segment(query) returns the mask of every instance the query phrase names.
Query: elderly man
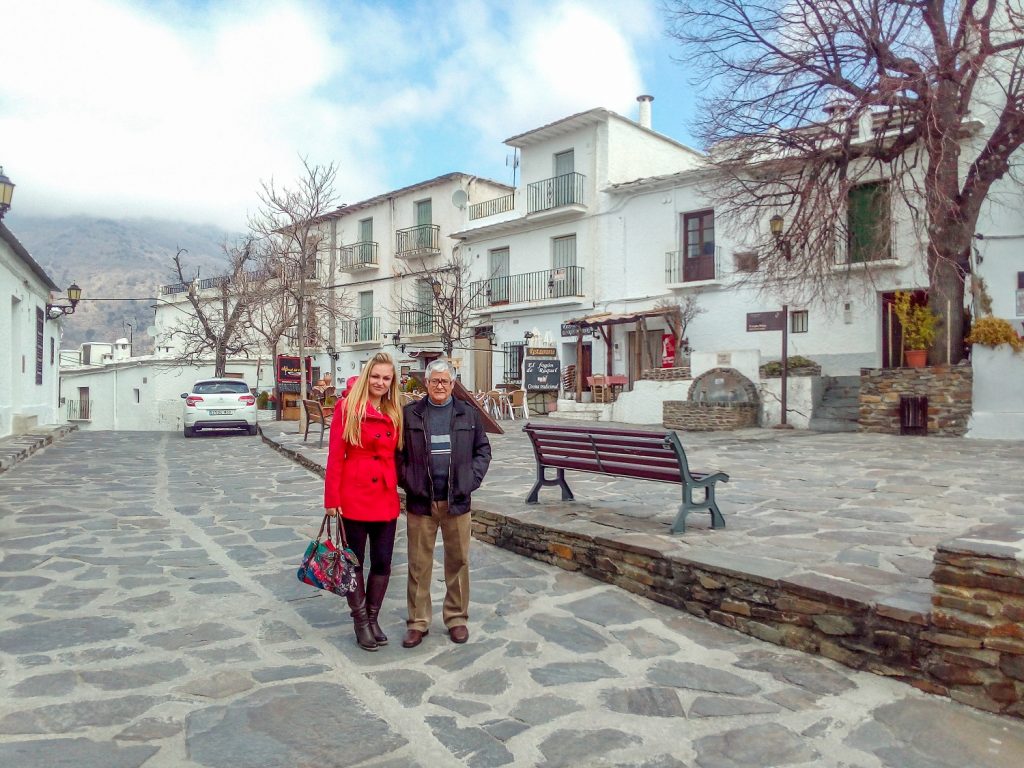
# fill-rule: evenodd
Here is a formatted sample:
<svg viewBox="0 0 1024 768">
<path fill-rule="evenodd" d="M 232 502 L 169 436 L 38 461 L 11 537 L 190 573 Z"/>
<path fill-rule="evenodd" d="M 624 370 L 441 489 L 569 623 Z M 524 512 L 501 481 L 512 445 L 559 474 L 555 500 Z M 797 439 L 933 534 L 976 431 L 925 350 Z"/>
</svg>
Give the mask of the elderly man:
<svg viewBox="0 0 1024 768">
<path fill-rule="evenodd" d="M 437 360 L 428 365 L 424 374 L 428 396 L 404 408 L 404 444 L 398 464 L 399 484 L 406 490 L 406 515 L 408 548 L 407 631 L 402 643 L 405 648 L 416 647 L 429 632 L 432 610 L 430 588 L 435 544 L 438 528 L 442 536 L 446 590 L 442 616 L 452 642 L 463 643 L 468 640 L 470 515 L 471 493 L 481 485 L 490 463 L 491 451 L 478 411 L 453 397 L 454 371 L 445 360 Z"/>
</svg>

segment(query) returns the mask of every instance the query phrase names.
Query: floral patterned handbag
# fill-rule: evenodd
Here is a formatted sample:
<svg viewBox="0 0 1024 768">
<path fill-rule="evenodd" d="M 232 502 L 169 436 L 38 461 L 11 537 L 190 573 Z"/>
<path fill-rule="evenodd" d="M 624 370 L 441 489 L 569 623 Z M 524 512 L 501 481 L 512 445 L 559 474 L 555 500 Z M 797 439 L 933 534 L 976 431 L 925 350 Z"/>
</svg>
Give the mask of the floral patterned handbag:
<svg viewBox="0 0 1024 768">
<path fill-rule="evenodd" d="M 348 547 L 341 518 L 325 515 L 317 536 L 307 547 L 297 574 L 298 579 L 305 583 L 343 596 L 354 590 L 356 582 L 356 574 L 360 564 L 354 552 Z M 332 518 L 335 522 L 334 532 L 332 538 Z M 327 536 L 324 540 L 325 528 Z"/>
</svg>

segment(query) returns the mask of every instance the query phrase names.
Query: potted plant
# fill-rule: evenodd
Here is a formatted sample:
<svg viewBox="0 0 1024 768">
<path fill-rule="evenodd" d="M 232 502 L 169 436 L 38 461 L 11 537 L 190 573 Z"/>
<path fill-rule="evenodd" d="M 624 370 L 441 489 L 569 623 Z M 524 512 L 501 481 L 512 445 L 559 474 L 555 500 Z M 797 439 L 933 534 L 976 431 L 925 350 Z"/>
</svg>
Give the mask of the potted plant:
<svg viewBox="0 0 1024 768">
<path fill-rule="evenodd" d="M 896 291 L 893 310 L 901 325 L 905 360 L 908 367 L 921 368 L 927 364 L 927 351 L 933 342 L 936 334 L 937 316 L 925 305 L 913 303 L 911 292 Z"/>
</svg>

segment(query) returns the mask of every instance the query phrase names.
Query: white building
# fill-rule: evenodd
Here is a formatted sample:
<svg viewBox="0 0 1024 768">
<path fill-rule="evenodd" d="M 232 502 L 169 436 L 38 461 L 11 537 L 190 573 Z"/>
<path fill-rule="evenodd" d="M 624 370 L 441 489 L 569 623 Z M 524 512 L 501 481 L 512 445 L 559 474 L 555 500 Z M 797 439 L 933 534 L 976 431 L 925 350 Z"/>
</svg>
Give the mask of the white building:
<svg viewBox="0 0 1024 768">
<path fill-rule="evenodd" d="M 119 339 L 113 345 L 113 352 L 92 363 L 73 364 L 62 369 L 60 398 L 64 412 L 61 421 L 67 420 L 86 430 L 157 431 L 181 431 L 183 427 L 183 402 L 180 395 L 188 391 L 196 380 L 212 377 L 214 373 L 213 361 L 193 364 L 159 356 L 129 357 L 127 339 Z M 272 391 L 272 368 L 265 363 L 261 369 L 256 360 L 235 360 L 228 364 L 226 375 L 243 378 L 254 391 Z"/>
<path fill-rule="evenodd" d="M 0 437 L 23 433 L 38 425 L 62 422 L 58 410 L 58 389 L 59 369 L 57 358 L 63 315 L 53 318 L 47 316 L 47 308 L 51 301 L 51 293 L 61 290 L 32 257 L 7 227 L 0 220 Z"/>
<path fill-rule="evenodd" d="M 626 236 L 631 229 L 618 196 L 611 193 L 617 184 L 664 173 L 699 168 L 703 162 L 702 154 L 650 129 L 650 97 L 640 97 L 640 123 L 601 108 L 579 113 L 507 139 L 506 143 L 521 152 L 522 183 L 514 196 L 514 208 L 504 213 L 483 207 L 474 227 L 455 233 L 485 289 L 477 300 L 476 325 L 492 333 L 503 355 L 493 355 L 490 368 L 479 353 L 472 387 L 487 390 L 493 382 L 518 382 L 526 331 L 554 340 L 562 365 L 577 364 L 582 377 L 605 372 L 627 373 L 631 380 L 640 374 L 631 349 L 636 340 L 626 331 L 608 341 L 587 336 L 578 361 L 576 338 L 562 336 L 562 323 L 599 312 L 628 310 L 665 293 L 665 285 L 650 287 L 646 272 L 657 273 L 661 266 L 647 263 L 652 257 Z"/>
<path fill-rule="evenodd" d="M 383 346 L 395 356 L 401 370 L 419 369 L 443 353 L 435 309 L 436 303 L 430 278 L 446 265 L 463 257 L 451 234 L 466 227 L 472 212 L 489 203 L 493 209 L 513 193 L 512 187 L 458 171 L 341 207 L 322 218 L 322 226 L 328 229 L 331 246 L 327 278 L 350 307 L 352 319 L 338 323 L 328 331 L 327 343 L 338 352 L 333 372 L 339 382 L 358 372 L 363 362 Z M 452 357 L 465 381 L 473 364 L 467 349 L 476 341 L 468 338 L 457 340 Z"/>
</svg>

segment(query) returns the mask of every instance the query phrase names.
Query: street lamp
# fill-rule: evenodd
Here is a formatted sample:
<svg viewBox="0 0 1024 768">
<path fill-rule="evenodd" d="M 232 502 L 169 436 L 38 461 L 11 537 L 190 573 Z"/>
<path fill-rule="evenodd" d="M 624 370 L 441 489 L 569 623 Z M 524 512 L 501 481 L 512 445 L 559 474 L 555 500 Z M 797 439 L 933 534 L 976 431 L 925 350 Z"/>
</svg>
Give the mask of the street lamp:
<svg viewBox="0 0 1024 768">
<path fill-rule="evenodd" d="M 4 173 L 2 166 L 0 166 L 0 219 L 2 219 L 7 210 L 10 208 L 15 186 Z"/>
<path fill-rule="evenodd" d="M 772 236 L 787 262 L 791 259 L 790 243 L 783 233 L 784 229 L 784 220 L 783 216 L 776 214 L 770 218 L 769 223 Z"/>
<path fill-rule="evenodd" d="M 781 400 L 780 405 L 781 411 L 780 422 L 775 428 L 792 429 L 787 419 L 788 404 L 787 400 L 788 384 L 788 329 L 789 323 L 788 304 L 782 304 L 782 343 Z M 783 235 L 784 225 L 784 218 L 777 213 L 769 221 L 770 231 L 785 259 L 789 262 L 791 254 L 788 238 Z"/>
<path fill-rule="evenodd" d="M 325 352 L 332 360 L 336 361 L 339 359 L 340 353 L 332 345 L 327 345 Z"/>
<path fill-rule="evenodd" d="M 56 319 L 65 315 L 69 315 L 74 313 L 77 303 L 80 301 L 82 292 L 80 287 L 73 282 L 67 289 L 67 298 L 70 304 L 46 304 L 46 314 L 49 319 Z"/>
</svg>

